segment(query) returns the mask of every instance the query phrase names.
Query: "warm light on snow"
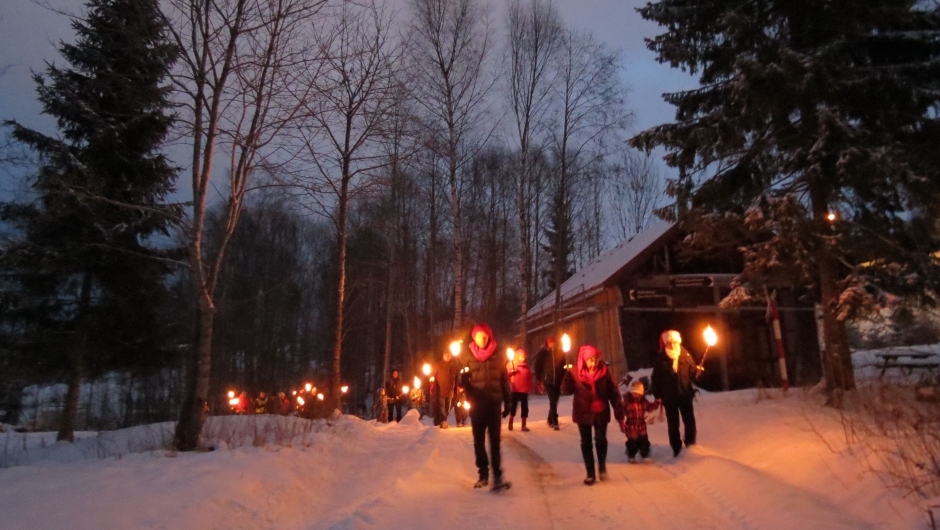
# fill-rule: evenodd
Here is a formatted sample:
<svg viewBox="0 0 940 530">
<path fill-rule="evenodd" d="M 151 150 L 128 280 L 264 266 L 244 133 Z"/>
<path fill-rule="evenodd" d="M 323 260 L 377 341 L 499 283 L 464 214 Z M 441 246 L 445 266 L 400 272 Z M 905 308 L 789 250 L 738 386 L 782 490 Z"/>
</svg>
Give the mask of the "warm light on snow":
<svg viewBox="0 0 940 530">
<path fill-rule="evenodd" d="M 570 351 L 571 347 L 571 340 L 568 334 L 563 334 L 561 338 L 562 348 L 563 352 L 567 353 Z"/>
<path fill-rule="evenodd" d="M 716 333 L 709 324 L 704 331 L 703 335 L 706 342 L 709 347 L 713 346 L 717 344 L 718 338 Z"/>
</svg>

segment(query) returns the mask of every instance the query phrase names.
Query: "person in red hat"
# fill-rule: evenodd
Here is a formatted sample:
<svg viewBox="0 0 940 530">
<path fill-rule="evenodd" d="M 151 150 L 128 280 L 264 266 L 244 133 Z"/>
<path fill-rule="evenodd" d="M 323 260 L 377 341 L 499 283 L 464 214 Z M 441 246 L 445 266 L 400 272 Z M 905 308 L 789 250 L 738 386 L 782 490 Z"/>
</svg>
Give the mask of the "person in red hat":
<svg viewBox="0 0 940 530">
<path fill-rule="evenodd" d="M 510 381 L 510 387 L 512 398 L 511 408 L 508 425 L 508 429 L 512 431 L 514 427 L 514 420 L 517 410 L 517 405 L 521 404 L 521 431 L 528 432 L 529 430 L 526 424 L 529 410 L 528 403 L 528 397 L 534 388 L 532 373 L 527 363 L 527 352 L 523 349 L 517 349 L 513 360 L 506 363 L 506 368 L 508 372 Z"/>
<path fill-rule="evenodd" d="M 573 403 L 572 422 L 577 424 L 580 434 L 582 455 L 587 473 L 584 484 L 593 485 L 597 480 L 598 476 L 595 472 L 594 449 L 597 453 L 597 466 L 600 480 L 607 480 L 606 459 L 608 446 L 607 427 L 611 420 L 610 407 L 613 407 L 614 415 L 618 421 L 621 432 L 625 432 L 622 398 L 605 362 L 601 358 L 601 351 L 590 345 L 584 345 L 579 349 L 577 363 L 566 374 L 563 384 L 564 393 L 573 392 Z M 592 429 L 594 441 L 592 445 Z"/>
<path fill-rule="evenodd" d="M 479 473 L 479 479 L 474 485 L 475 489 L 489 485 L 489 466 L 492 465 L 494 482 L 492 488 L 497 491 L 509 488 L 511 483 L 504 480 L 501 465 L 500 453 L 501 405 L 503 409 L 502 417 L 508 416 L 510 404 L 510 392 L 507 372 L 504 367 L 500 356 L 494 355 L 497 346 L 491 328 L 483 323 L 478 323 L 472 329 L 469 349 L 471 354 L 461 376 L 463 386 L 470 404 L 470 416 L 476 462 Z M 488 431 L 490 442 L 490 459 L 487 458 L 485 438 Z"/>
</svg>

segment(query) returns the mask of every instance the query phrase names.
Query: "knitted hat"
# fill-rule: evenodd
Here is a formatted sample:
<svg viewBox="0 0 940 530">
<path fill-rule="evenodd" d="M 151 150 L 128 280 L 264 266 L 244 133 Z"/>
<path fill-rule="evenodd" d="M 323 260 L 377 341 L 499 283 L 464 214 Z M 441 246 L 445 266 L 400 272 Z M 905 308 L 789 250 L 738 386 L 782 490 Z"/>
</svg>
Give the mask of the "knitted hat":
<svg viewBox="0 0 940 530">
<path fill-rule="evenodd" d="M 645 388 L 642 382 L 638 380 L 634 380 L 636 381 L 631 382 L 628 388 L 629 392 L 633 394 L 644 395 L 645 393 Z"/>
</svg>

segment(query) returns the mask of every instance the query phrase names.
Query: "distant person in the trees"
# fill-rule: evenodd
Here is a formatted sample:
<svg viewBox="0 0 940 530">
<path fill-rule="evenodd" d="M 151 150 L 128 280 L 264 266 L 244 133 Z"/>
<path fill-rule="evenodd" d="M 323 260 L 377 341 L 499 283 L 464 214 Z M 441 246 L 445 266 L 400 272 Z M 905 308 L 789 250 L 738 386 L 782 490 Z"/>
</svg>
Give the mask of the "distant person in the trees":
<svg viewBox="0 0 940 530">
<path fill-rule="evenodd" d="M 238 401 L 235 408 L 235 413 L 242 415 L 248 414 L 250 410 L 249 407 L 249 399 L 247 393 L 243 391 L 239 394 Z"/>
<path fill-rule="evenodd" d="M 501 465 L 500 450 L 501 408 L 503 417 L 508 417 L 511 400 L 507 374 L 500 356 L 494 355 L 497 346 L 489 326 L 480 322 L 471 330 L 470 356 L 465 370 L 461 377 L 471 407 L 469 413 L 473 435 L 475 456 L 480 479 L 474 484 L 475 489 L 489 485 L 489 468 L 492 464 L 493 476 L 493 490 L 498 491 L 509 487 L 510 483 L 504 480 Z M 485 439 L 488 432 L 490 443 L 490 459 L 487 458 Z"/>
<path fill-rule="evenodd" d="M 466 393 L 464 388 L 458 384 L 456 388 L 456 395 L 454 405 L 455 422 L 457 427 L 465 427 L 469 414 L 468 410 L 463 406 L 466 401 Z"/>
<path fill-rule="evenodd" d="M 263 414 L 267 412 L 268 400 L 266 392 L 261 391 L 258 396 L 255 400 L 254 407 L 254 414 Z"/>
<path fill-rule="evenodd" d="M 610 419 L 610 407 L 612 406 L 621 431 L 625 431 L 622 401 L 619 391 L 612 378 L 606 364 L 601 358 L 601 352 L 591 345 L 584 345 L 579 350 L 576 365 L 567 372 L 564 381 L 565 390 L 573 392 L 573 404 L 572 421 L 578 426 L 581 442 L 581 450 L 587 474 L 583 484 L 592 485 L 599 479 L 603 481 L 607 479 L 606 460 L 608 446 L 607 429 Z M 597 452 L 597 474 L 595 473 L 594 448 Z M 592 448 L 592 429 L 594 438 Z"/>
<path fill-rule="evenodd" d="M 443 429 L 449 428 L 447 420 L 453 401 L 456 391 L 456 381 L 458 370 L 458 366 L 451 353 L 448 351 L 443 354 L 442 359 L 435 364 L 431 376 L 434 379 L 433 384 L 432 399 L 434 403 L 433 409 L 435 414 L 434 423 Z"/>
<path fill-rule="evenodd" d="M 403 391 L 403 386 L 397 369 L 393 369 L 390 376 L 386 381 L 384 386 L 388 400 L 389 416 L 389 421 L 394 421 L 399 422 L 402 417 L 402 409 L 403 403 L 407 398 Z"/>
<path fill-rule="evenodd" d="M 645 386 L 640 380 L 631 382 L 623 401 L 627 441 L 626 442 L 626 452 L 629 463 L 636 463 L 636 455 L 638 454 L 645 459 L 649 458 L 651 445 L 648 436 L 646 417 L 647 412 L 654 412 L 662 406 L 661 400 L 648 401 L 645 396 Z"/>
<path fill-rule="evenodd" d="M 278 395 L 280 408 L 279 413 L 284 416 L 290 415 L 291 410 L 291 401 L 287 396 L 285 392 L 279 392 Z"/>
<path fill-rule="evenodd" d="M 373 417 L 380 423 L 388 423 L 389 419 L 388 399 L 385 388 L 379 388 L 373 404 Z"/>
<path fill-rule="evenodd" d="M 528 405 L 528 396 L 533 390 L 533 382 L 532 373 L 526 361 L 527 355 L 525 349 L 517 349 L 515 353 L 514 359 L 506 363 L 506 368 L 508 372 L 509 376 L 512 399 L 511 408 L 508 425 L 508 429 L 512 431 L 514 427 L 514 420 L 517 410 L 517 406 L 521 404 L 521 431 L 528 432 L 529 430 L 526 424 L 529 410 Z"/>
<path fill-rule="evenodd" d="M 674 458 L 678 456 L 682 447 L 683 440 L 680 436 L 679 425 L 680 416 L 685 428 L 685 446 L 695 445 L 697 432 L 693 404 L 695 390 L 692 384 L 702 370 L 695 362 L 687 350 L 681 346 L 681 337 L 678 331 L 668 329 L 660 335 L 660 349 L 654 359 L 651 377 L 651 385 L 654 396 L 662 401 L 666 414 L 670 445 L 673 450 Z"/>
<path fill-rule="evenodd" d="M 548 425 L 555 430 L 559 430 L 557 405 L 561 391 L 561 387 L 565 374 L 565 353 L 558 348 L 554 337 L 548 337 L 545 344 L 536 355 L 536 362 L 535 369 L 539 392 L 547 394 L 549 399 Z"/>
</svg>

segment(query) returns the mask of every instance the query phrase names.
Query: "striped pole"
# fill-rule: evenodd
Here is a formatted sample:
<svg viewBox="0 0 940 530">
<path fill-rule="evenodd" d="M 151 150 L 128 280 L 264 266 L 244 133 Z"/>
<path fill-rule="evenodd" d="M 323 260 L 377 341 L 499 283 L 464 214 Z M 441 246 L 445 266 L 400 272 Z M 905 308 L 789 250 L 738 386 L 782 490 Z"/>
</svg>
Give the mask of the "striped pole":
<svg viewBox="0 0 940 530">
<path fill-rule="evenodd" d="M 777 347 L 779 365 L 782 381 L 782 387 L 784 391 L 788 390 L 789 384 L 784 349 L 777 305 L 774 299 L 768 298 L 771 315 L 775 342 Z"/>
</svg>

